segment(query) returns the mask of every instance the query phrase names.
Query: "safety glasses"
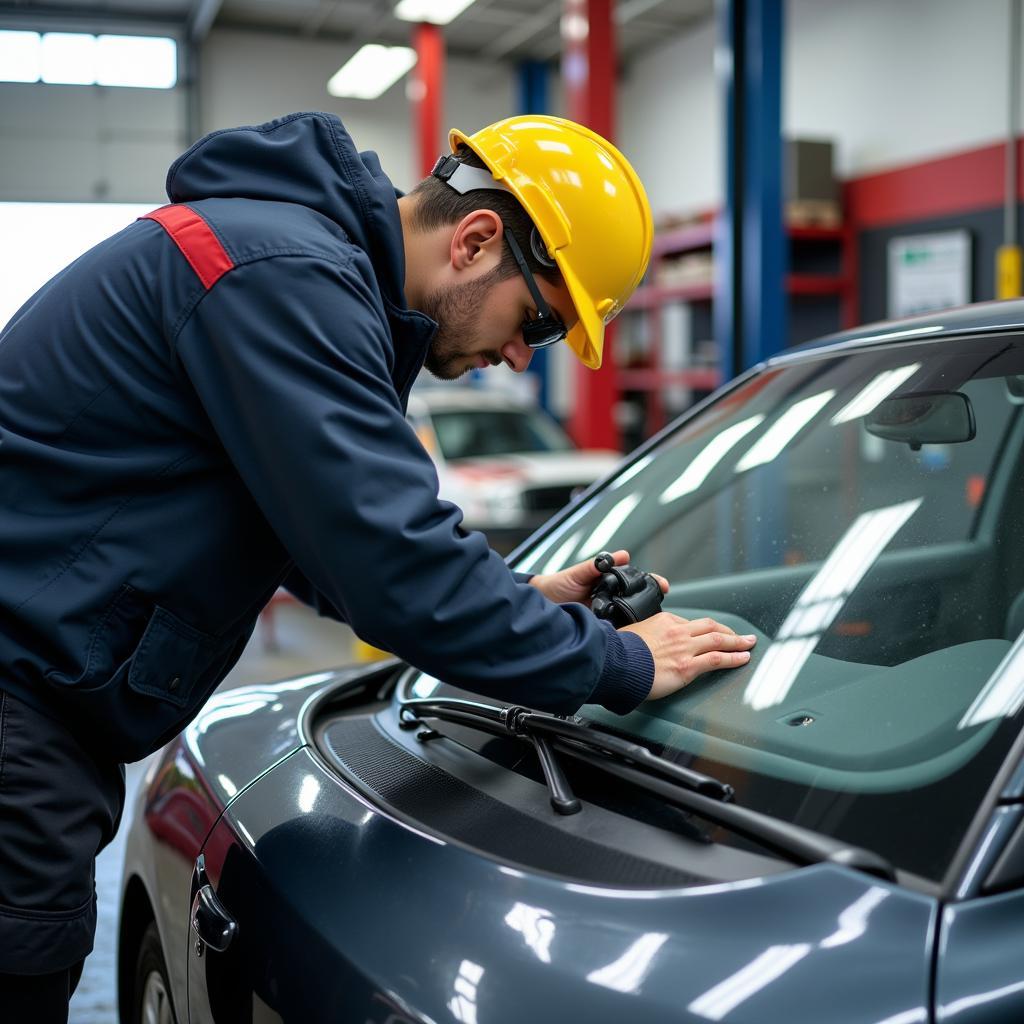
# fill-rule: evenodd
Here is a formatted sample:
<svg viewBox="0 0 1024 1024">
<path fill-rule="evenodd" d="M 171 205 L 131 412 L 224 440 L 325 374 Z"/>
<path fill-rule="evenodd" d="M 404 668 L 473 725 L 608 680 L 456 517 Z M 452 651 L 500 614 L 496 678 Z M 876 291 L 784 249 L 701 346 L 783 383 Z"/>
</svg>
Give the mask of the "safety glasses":
<svg viewBox="0 0 1024 1024">
<path fill-rule="evenodd" d="M 522 325 L 523 342 L 531 349 L 541 349 L 557 343 L 567 338 L 568 329 L 543 298 L 533 274 L 530 270 L 518 242 L 512 232 L 506 226 L 504 234 L 514 258 L 526 282 L 537 309 L 537 316 L 533 318 L 525 318 Z"/>
</svg>

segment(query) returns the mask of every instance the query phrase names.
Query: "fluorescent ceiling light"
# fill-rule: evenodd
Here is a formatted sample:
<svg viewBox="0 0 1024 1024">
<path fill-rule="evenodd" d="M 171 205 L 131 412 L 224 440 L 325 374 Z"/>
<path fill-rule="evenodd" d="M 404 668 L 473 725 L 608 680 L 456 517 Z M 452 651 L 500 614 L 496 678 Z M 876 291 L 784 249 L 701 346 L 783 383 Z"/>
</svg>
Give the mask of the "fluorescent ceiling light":
<svg viewBox="0 0 1024 1024">
<path fill-rule="evenodd" d="M 475 0 L 401 0 L 394 8 L 394 15 L 399 19 L 412 22 L 427 22 L 439 25 L 445 25 L 449 23 L 470 6 Z"/>
<path fill-rule="evenodd" d="M 39 80 L 41 69 L 41 38 L 38 32 L 0 31 L 0 81 L 13 82 L 35 82 Z"/>
<path fill-rule="evenodd" d="M 114 35 L 99 35 L 96 46 L 96 83 L 100 85 L 166 89 L 175 86 L 177 78 L 177 58 L 175 41 L 169 38 Z"/>
<path fill-rule="evenodd" d="M 177 82 L 177 48 L 174 39 L 162 37 L 109 35 L 96 36 L 84 33 L 45 33 L 0 31 L 0 81 L 55 84 L 92 85 L 170 89 Z"/>
<path fill-rule="evenodd" d="M 390 47 L 377 44 L 366 44 L 350 58 L 328 82 L 327 91 L 331 96 L 367 99 L 374 99 L 380 96 L 416 64 L 417 56 L 412 48 L 397 46 Z"/>
<path fill-rule="evenodd" d="M 42 82 L 52 84 L 94 84 L 96 80 L 96 36 L 84 34 L 51 32 L 44 34 L 42 41 Z"/>
</svg>

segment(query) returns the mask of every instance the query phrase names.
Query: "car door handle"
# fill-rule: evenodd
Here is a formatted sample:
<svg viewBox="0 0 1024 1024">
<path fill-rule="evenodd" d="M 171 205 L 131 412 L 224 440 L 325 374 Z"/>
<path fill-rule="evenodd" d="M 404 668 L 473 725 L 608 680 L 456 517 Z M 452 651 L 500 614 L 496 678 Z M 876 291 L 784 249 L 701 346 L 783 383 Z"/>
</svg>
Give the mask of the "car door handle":
<svg viewBox="0 0 1024 1024">
<path fill-rule="evenodd" d="M 238 927 L 237 923 L 227 912 L 210 885 L 206 883 L 197 890 L 192 904 L 191 915 L 192 928 L 202 942 L 218 952 L 223 952 L 228 948 L 237 933 Z"/>
</svg>

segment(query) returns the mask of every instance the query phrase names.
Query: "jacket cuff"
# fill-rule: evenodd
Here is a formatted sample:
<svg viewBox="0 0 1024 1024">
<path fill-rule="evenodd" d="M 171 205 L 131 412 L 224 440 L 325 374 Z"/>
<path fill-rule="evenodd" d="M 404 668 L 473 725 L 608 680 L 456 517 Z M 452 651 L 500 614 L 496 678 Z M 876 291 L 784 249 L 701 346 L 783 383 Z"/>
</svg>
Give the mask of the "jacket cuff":
<svg viewBox="0 0 1024 1024">
<path fill-rule="evenodd" d="M 512 572 L 513 577 L 517 583 L 525 584 L 530 582 L 530 581 L 536 574 L 532 573 Z"/>
<path fill-rule="evenodd" d="M 606 646 L 604 666 L 600 677 L 589 699 L 588 703 L 596 703 L 617 714 L 626 714 L 632 711 L 648 697 L 653 685 L 655 668 L 652 654 L 644 641 L 634 633 L 616 631 L 609 622 L 601 621 L 606 630 Z"/>
</svg>

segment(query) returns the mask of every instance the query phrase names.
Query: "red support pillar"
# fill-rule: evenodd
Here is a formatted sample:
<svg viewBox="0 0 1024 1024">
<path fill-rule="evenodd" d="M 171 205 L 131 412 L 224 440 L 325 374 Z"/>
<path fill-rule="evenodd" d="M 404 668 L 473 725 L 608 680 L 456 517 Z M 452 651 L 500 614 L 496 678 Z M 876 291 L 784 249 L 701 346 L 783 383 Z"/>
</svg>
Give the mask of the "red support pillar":
<svg viewBox="0 0 1024 1024">
<path fill-rule="evenodd" d="M 563 48 L 562 71 L 569 118 L 585 125 L 610 141 L 614 141 L 616 68 L 613 10 L 614 0 L 563 0 L 563 14 L 561 25 Z M 621 445 L 619 429 L 615 421 L 618 392 L 613 354 L 614 328 L 613 324 L 606 327 L 602 368 L 596 371 L 589 370 L 577 363 L 575 367 L 575 400 L 568 427 L 575 441 L 582 446 L 619 449 Z"/>
<path fill-rule="evenodd" d="M 414 45 L 417 55 L 414 88 L 412 95 L 418 145 L 418 169 L 421 177 L 427 177 L 440 154 L 445 151 L 442 138 L 443 94 L 445 67 L 445 45 L 441 26 L 421 22 L 414 28 Z"/>
</svg>

